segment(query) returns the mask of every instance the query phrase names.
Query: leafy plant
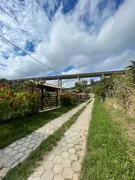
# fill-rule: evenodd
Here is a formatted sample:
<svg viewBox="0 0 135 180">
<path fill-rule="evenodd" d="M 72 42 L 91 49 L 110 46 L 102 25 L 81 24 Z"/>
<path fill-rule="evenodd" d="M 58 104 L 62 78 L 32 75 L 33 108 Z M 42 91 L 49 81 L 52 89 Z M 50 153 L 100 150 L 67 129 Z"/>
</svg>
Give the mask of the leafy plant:
<svg viewBox="0 0 135 180">
<path fill-rule="evenodd" d="M 132 115 L 135 115 L 135 106 L 134 108 L 135 100 L 135 88 L 134 77 L 132 71 L 126 71 L 128 72 L 124 75 L 120 74 L 121 75 L 113 75 L 113 76 L 109 78 L 105 78 L 99 81 L 95 87 L 94 88 L 94 93 L 103 100 L 104 100 L 107 98 L 112 98 L 114 99 L 117 106 L 122 107 L 125 112 Z"/>
<path fill-rule="evenodd" d="M 25 89 L 24 91 L 16 93 L 13 92 L 15 91 L 11 88 L 13 87 L 7 83 L 3 83 L 1 84 L 0 85 L 0 120 L 4 120 L 20 116 L 23 116 L 27 114 L 32 113 L 35 109 L 39 109 L 40 103 L 40 98 L 39 94 L 35 88 L 33 92 L 32 89 Z"/>
<path fill-rule="evenodd" d="M 135 61 L 131 60 L 130 63 L 131 61 L 131 65 L 127 66 L 125 69 L 129 70 L 133 72 L 134 75 L 135 73 Z"/>
<path fill-rule="evenodd" d="M 107 96 L 111 91 L 113 84 L 112 83 L 112 79 L 114 78 L 110 77 L 109 78 L 105 78 L 100 80 L 96 85 L 96 86 L 93 87 L 93 89 L 94 93 L 104 101 Z"/>
<path fill-rule="evenodd" d="M 79 100 L 77 95 L 72 95 L 71 98 L 71 103 L 74 104 L 78 102 Z"/>
<path fill-rule="evenodd" d="M 67 106 L 72 105 L 72 99 L 70 95 L 66 93 L 62 93 L 64 94 L 60 94 L 59 99 L 61 107 L 62 106 Z"/>
</svg>

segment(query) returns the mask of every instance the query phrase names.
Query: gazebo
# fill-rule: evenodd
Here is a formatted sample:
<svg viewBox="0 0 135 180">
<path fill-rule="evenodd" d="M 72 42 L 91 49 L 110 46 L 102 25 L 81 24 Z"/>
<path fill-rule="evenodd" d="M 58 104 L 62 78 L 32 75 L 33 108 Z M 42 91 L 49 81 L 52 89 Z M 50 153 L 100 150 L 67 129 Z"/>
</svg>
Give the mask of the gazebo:
<svg viewBox="0 0 135 180">
<path fill-rule="evenodd" d="M 58 107 L 58 97 L 59 93 L 62 88 L 51 84 L 45 83 L 36 82 L 31 80 L 32 83 L 34 83 L 34 87 L 38 88 L 39 90 L 40 88 L 41 100 L 41 110 L 43 110 L 45 108 L 49 108 Z"/>
</svg>

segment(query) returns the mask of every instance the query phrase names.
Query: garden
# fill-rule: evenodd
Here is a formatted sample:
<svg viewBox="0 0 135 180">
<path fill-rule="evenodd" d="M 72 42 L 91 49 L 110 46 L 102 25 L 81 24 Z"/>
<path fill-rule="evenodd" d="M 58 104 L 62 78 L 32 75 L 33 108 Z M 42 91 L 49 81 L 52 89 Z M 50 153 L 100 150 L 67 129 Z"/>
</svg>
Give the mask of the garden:
<svg viewBox="0 0 135 180">
<path fill-rule="evenodd" d="M 7 82 L 1 82 L 0 87 L 0 149 L 5 147 L 17 140 L 22 138 L 31 133 L 35 130 L 41 127 L 52 120 L 58 117 L 67 112 L 78 105 L 81 102 L 78 102 L 76 97 L 70 96 L 69 94 L 65 93 L 61 93 L 59 96 L 59 103 L 60 107 L 52 110 L 50 111 L 45 111 L 41 113 L 39 113 L 39 111 L 41 107 L 41 94 L 40 89 L 34 87 L 26 84 L 26 85 L 21 86 L 21 83 L 16 85 L 10 84 Z"/>
</svg>

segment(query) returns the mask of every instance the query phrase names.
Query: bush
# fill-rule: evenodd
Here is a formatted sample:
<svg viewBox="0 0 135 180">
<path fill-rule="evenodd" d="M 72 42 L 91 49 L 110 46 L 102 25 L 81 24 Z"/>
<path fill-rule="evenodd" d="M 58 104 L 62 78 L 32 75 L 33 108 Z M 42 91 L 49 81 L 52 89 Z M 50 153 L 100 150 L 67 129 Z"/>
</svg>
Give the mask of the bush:
<svg viewBox="0 0 135 180">
<path fill-rule="evenodd" d="M 134 107 L 135 101 L 135 79 L 132 73 L 133 72 L 128 72 L 124 74 L 114 75 L 113 76 L 109 78 L 105 78 L 99 81 L 95 87 L 94 86 L 94 91 L 95 95 L 99 97 L 103 100 L 105 100 L 109 98 L 113 99 L 113 103 L 115 102 L 114 106 L 117 107 L 121 107 L 124 111 L 125 112 L 133 116 L 135 116 L 135 105 Z"/>
<path fill-rule="evenodd" d="M 21 116 L 25 116 L 23 115 L 34 113 L 32 112 L 36 110 L 34 109 L 39 109 L 40 103 L 40 98 L 39 94 L 35 88 L 33 92 L 31 89 L 22 91 L 15 94 L 14 91 L 10 85 L 7 84 L 9 83 L 2 83 L 0 86 L 0 121 L 4 120 Z"/>
<path fill-rule="evenodd" d="M 77 103 L 79 99 L 78 100 L 78 96 L 73 96 L 72 94 L 71 99 L 72 104 L 73 104 Z"/>
<path fill-rule="evenodd" d="M 59 97 L 60 105 L 63 106 L 68 106 L 72 105 L 72 99 L 70 95 L 65 93 L 61 94 Z"/>
<path fill-rule="evenodd" d="M 96 86 L 93 87 L 93 91 L 95 95 L 99 97 L 104 101 L 107 96 L 107 95 L 110 91 L 111 90 L 113 85 L 112 81 L 114 81 L 112 79 L 114 78 L 110 77 L 109 78 L 105 78 L 100 80 L 96 85 Z"/>
<path fill-rule="evenodd" d="M 91 91 L 91 87 L 88 87 L 84 89 L 84 93 L 86 94 L 90 94 L 92 90 Z"/>
<path fill-rule="evenodd" d="M 134 76 L 133 78 L 132 73 L 129 72 L 124 75 L 126 76 L 122 76 L 118 75 L 113 77 L 113 98 L 115 98 L 117 102 L 117 104 L 121 106 L 124 110 L 126 112 L 130 114 L 135 115 L 135 106 L 134 108 L 135 100 L 135 91 Z"/>
</svg>

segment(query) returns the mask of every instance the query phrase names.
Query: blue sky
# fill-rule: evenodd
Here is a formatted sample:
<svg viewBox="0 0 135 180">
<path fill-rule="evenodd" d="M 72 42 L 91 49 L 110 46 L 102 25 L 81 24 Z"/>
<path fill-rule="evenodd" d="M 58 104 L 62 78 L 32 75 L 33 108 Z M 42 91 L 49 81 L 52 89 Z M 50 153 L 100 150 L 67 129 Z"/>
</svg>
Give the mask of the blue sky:
<svg viewBox="0 0 135 180">
<path fill-rule="evenodd" d="M 17 0 L 11 1 L 1 0 L 0 7 L 0 34 L 2 35 L 17 45 L 48 66 L 54 69 L 60 74 L 82 73 L 85 72 L 100 71 L 122 69 L 129 64 L 129 60 L 135 59 L 135 35 L 134 31 L 135 27 L 135 0 L 56 0 Z M 10 45 L 0 38 L 0 78 L 6 78 L 10 79 L 14 78 L 33 77 L 41 75 L 55 75 L 55 73 L 46 68 L 32 59 L 24 53 Z"/>
</svg>

